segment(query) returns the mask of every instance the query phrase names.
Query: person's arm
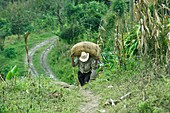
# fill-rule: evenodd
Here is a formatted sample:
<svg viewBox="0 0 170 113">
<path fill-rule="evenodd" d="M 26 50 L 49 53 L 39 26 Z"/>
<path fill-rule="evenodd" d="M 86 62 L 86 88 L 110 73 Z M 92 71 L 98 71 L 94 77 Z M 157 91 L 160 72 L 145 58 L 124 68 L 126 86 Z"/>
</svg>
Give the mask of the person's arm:
<svg viewBox="0 0 170 113">
<path fill-rule="evenodd" d="M 74 57 L 70 57 L 72 58 L 72 66 L 75 67 Z"/>
<path fill-rule="evenodd" d="M 73 58 L 75 57 L 73 56 L 71 56 L 72 60 L 72 66 L 74 67 L 78 64 L 78 60 Z"/>
</svg>

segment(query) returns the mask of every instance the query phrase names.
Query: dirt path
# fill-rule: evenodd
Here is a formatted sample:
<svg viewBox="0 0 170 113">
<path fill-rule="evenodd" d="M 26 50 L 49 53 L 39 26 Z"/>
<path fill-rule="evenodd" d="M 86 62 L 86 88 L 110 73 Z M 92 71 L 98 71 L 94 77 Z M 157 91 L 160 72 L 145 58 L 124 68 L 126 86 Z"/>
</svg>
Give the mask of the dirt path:
<svg viewBox="0 0 170 113">
<path fill-rule="evenodd" d="M 46 73 L 46 75 L 50 76 L 52 78 L 57 81 L 57 84 L 64 87 L 71 87 L 73 86 L 66 84 L 68 83 L 62 82 L 60 82 L 56 77 L 47 64 L 47 59 L 46 61 L 49 51 L 50 53 L 50 51 L 55 45 L 54 41 L 55 42 L 57 38 L 58 37 L 53 37 L 37 45 L 31 49 L 30 49 L 29 53 L 30 63 L 30 69 L 31 73 L 33 76 L 37 76 L 38 74 L 38 73 L 35 68 L 33 64 L 33 61 L 32 60 L 35 53 L 35 52 L 43 46 L 47 45 L 45 44 L 51 44 L 42 52 L 40 60 L 40 66 L 41 64 L 43 68 Z M 85 89 L 81 89 L 80 92 L 84 97 L 84 102 L 80 105 L 78 113 L 95 113 L 97 109 L 98 105 L 98 97 L 94 95 L 93 94 L 90 90 Z"/>
<path fill-rule="evenodd" d="M 30 70 L 29 70 L 33 76 L 38 76 L 38 73 L 35 68 L 33 64 L 33 60 L 32 60 L 34 55 L 36 51 L 47 44 L 54 42 L 56 39 L 56 37 L 53 37 L 49 39 L 42 42 L 38 44 L 34 47 L 30 49 L 28 54 L 30 62 Z M 25 61 L 26 61 L 26 60 L 25 59 Z"/>
<path fill-rule="evenodd" d="M 50 76 L 52 79 L 53 77 L 53 79 L 58 81 L 58 80 L 55 76 L 53 72 L 52 72 L 47 64 L 47 60 L 46 62 L 47 56 L 50 51 L 56 44 L 52 44 L 49 46 L 42 52 L 40 60 L 41 64 L 43 68 L 46 73 L 46 75 Z"/>
<path fill-rule="evenodd" d="M 93 94 L 90 90 L 84 89 L 82 89 L 80 90 L 84 97 L 85 101 L 85 102 L 81 104 L 79 108 L 79 112 L 77 113 L 95 113 L 97 111 L 98 103 L 98 96 L 93 95 Z"/>
</svg>

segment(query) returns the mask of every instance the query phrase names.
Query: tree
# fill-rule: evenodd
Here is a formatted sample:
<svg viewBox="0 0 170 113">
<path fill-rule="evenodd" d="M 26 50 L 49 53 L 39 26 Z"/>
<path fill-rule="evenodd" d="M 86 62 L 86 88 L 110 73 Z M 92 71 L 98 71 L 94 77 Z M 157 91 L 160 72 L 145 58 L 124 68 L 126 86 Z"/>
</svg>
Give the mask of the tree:
<svg viewBox="0 0 170 113">
<path fill-rule="evenodd" d="M 66 8 L 66 13 L 69 20 L 68 22 L 71 23 L 75 23 L 77 20 L 79 24 L 83 26 L 87 29 L 89 29 L 93 31 L 97 31 L 100 23 L 101 19 L 107 11 L 107 6 L 103 3 L 101 3 L 93 1 L 88 3 L 82 4 L 78 4 L 80 5 L 75 6 L 71 4 Z"/>
<path fill-rule="evenodd" d="M 63 7 L 65 3 L 64 0 L 58 0 L 57 3 L 56 12 L 55 12 L 57 16 L 60 27 L 60 31 L 64 30 L 63 29 L 63 24 L 62 15 L 64 7 Z"/>
<path fill-rule="evenodd" d="M 6 34 L 0 34 L 0 51 L 3 51 L 4 50 L 3 46 L 4 48 L 5 35 Z"/>
<path fill-rule="evenodd" d="M 3 49 L 4 45 L 5 37 L 10 34 L 10 25 L 7 20 L 8 19 L 0 18 L 0 51 L 3 51 L 4 47 Z"/>
<path fill-rule="evenodd" d="M 14 34 L 18 35 L 18 39 L 20 36 L 20 35 L 24 33 L 25 31 L 30 30 L 31 22 L 32 18 L 30 14 L 30 11 L 26 8 L 28 8 L 28 5 L 26 3 L 22 2 L 18 3 L 9 4 L 7 8 L 4 12 L 6 17 L 10 23 L 11 27 L 11 33 Z"/>
</svg>

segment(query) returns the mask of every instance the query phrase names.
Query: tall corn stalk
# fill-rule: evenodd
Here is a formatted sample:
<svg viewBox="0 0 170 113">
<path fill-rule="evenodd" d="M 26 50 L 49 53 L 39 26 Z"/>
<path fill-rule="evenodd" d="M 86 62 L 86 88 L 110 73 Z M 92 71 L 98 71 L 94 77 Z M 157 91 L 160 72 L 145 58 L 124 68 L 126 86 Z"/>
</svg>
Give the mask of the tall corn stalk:
<svg viewBox="0 0 170 113">
<path fill-rule="evenodd" d="M 159 13 L 159 10 L 163 10 L 159 3 L 154 3 L 153 8 L 153 12 L 152 14 L 148 4 L 146 0 L 140 0 L 138 4 L 136 5 L 137 11 L 138 12 L 136 12 L 139 17 L 139 26 L 137 31 L 138 45 L 138 50 L 139 50 L 141 55 L 148 56 L 152 56 L 150 57 L 154 59 L 155 63 L 157 64 L 161 62 L 163 57 L 161 56 L 165 56 L 165 53 L 163 49 L 165 45 L 164 46 L 164 42 L 166 39 L 163 35 L 168 33 L 164 33 L 166 28 L 166 27 L 164 24 L 164 20 L 165 18 L 163 13 Z"/>
<path fill-rule="evenodd" d="M 166 71 L 169 75 L 170 73 L 170 31 L 167 35 L 168 41 L 168 47 L 166 53 Z"/>
<path fill-rule="evenodd" d="M 115 44 L 114 43 L 115 47 L 114 51 L 115 49 L 115 54 L 117 54 L 118 58 L 119 67 L 122 68 L 123 64 L 125 67 L 125 62 L 122 61 L 124 56 L 125 59 L 124 52 L 124 48 L 123 35 L 120 39 L 120 35 L 121 33 L 119 29 L 120 29 L 120 26 L 118 25 L 116 25 L 116 31 Z"/>
<path fill-rule="evenodd" d="M 133 28 L 134 24 L 134 0 L 130 0 L 129 6 L 130 8 L 130 17 L 131 29 Z"/>
</svg>

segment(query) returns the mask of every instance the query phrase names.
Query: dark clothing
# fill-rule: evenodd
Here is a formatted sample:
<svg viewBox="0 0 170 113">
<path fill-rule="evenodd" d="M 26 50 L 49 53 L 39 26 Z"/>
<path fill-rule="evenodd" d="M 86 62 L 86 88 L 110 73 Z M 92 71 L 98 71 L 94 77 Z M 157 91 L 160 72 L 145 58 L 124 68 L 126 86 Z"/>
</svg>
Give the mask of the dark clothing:
<svg viewBox="0 0 170 113">
<path fill-rule="evenodd" d="M 85 83 L 89 82 L 91 73 L 91 71 L 87 73 L 81 73 L 79 70 L 78 73 L 78 78 L 81 85 L 82 87 Z"/>
</svg>

